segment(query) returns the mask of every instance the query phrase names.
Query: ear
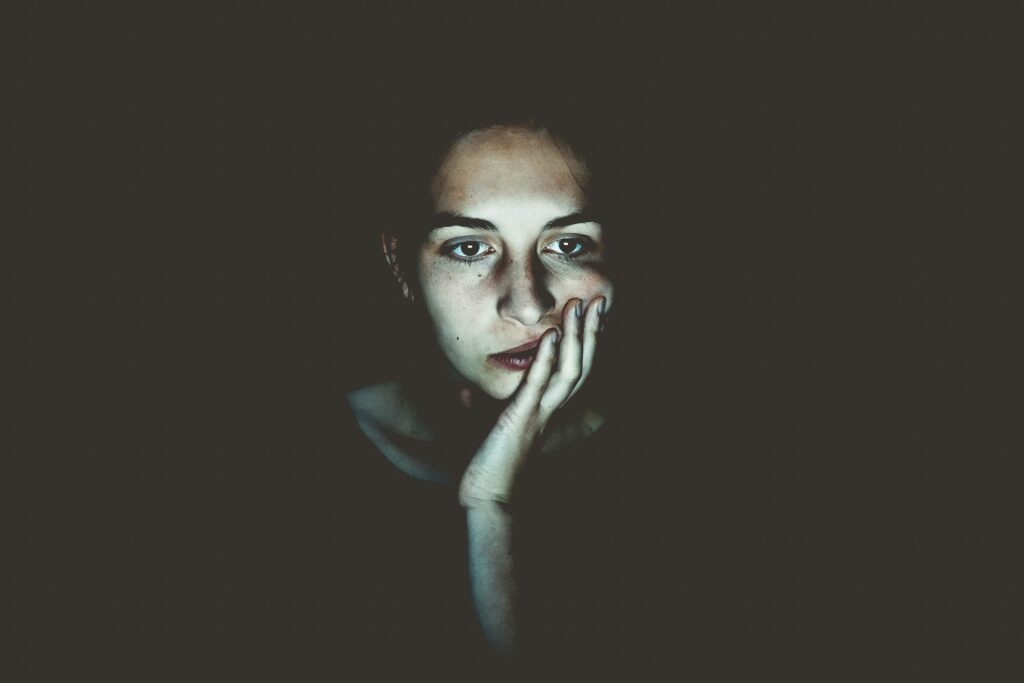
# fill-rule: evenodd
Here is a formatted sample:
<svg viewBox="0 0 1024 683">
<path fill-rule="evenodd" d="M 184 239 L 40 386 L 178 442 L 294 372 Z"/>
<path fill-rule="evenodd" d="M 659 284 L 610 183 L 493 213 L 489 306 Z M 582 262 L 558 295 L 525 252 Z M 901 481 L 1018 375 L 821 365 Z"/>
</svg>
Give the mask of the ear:
<svg viewBox="0 0 1024 683">
<path fill-rule="evenodd" d="M 396 236 L 386 233 L 380 233 L 381 243 L 389 269 L 401 288 L 402 294 L 405 299 L 410 302 L 416 300 L 408 281 L 405 276 L 399 262 L 399 241 Z"/>
</svg>

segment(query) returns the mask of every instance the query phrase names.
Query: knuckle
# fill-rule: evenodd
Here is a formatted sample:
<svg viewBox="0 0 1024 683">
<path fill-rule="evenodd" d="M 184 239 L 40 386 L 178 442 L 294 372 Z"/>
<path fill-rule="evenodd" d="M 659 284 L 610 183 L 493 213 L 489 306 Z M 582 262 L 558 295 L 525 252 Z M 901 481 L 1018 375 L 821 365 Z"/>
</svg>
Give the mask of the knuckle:
<svg viewBox="0 0 1024 683">
<path fill-rule="evenodd" d="M 497 425 L 500 429 L 509 430 L 513 429 L 519 421 L 516 415 L 510 412 L 506 412 L 499 416 L 497 421 Z"/>
<path fill-rule="evenodd" d="M 565 377 L 558 384 L 553 393 L 559 395 L 572 390 L 576 383 L 575 378 Z"/>
<path fill-rule="evenodd" d="M 511 405 L 499 415 L 496 425 L 499 429 L 512 431 L 529 422 L 536 415 L 538 408 L 537 401 L 531 400 L 528 405 L 517 404 Z"/>
</svg>

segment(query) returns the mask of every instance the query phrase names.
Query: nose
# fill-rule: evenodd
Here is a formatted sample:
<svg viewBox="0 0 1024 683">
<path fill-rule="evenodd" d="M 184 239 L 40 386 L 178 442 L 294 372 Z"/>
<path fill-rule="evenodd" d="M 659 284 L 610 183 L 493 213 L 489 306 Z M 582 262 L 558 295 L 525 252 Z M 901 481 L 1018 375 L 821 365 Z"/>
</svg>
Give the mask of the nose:
<svg viewBox="0 0 1024 683">
<path fill-rule="evenodd" d="M 539 260 L 528 258 L 516 258 L 509 261 L 503 269 L 501 277 L 501 294 L 498 301 L 498 312 L 503 319 L 515 321 L 525 326 L 530 327 L 537 325 L 553 307 L 555 302 L 554 297 L 545 285 Z"/>
</svg>

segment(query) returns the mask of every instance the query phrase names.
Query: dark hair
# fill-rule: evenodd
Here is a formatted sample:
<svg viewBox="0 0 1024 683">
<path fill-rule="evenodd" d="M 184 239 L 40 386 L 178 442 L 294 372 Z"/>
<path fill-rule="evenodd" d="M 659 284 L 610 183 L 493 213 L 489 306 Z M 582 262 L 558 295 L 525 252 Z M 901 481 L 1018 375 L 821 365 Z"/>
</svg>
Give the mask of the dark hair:
<svg viewBox="0 0 1024 683">
<path fill-rule="evenodd" d="M 514 107 L 478 109 L 474 112 L 410 118 L 403 117 L 400 125 L 391 125 L 381 133 L 379 152 L 376 159 L 380 187 L 389 189 L 387 196 L 380 199 L 373 232 L 389 234 L 397 239 L 399 267 L 414 293 L 418 277 L 415 258 L 434 213 L 431 185 L 438 169 L 456 144 L 471 133 L 498 127 L 517 128 L 546 133 L 567 149 L 587 167 L 584 189 L 589 210 L 596 214 L 605 228 L 605 245 L 611 247 L 603 267 L 616 285 L 616 300 L 622 302 L 623 294 L 613 246 L 620 231 L 621 208 L 629 203 L 627 175 L 632 171 L 622 152 L 621 139 L 603 120 L 580 115 L 577 110 Z M 429 364 L 414 358 L 407 343 L 410 337 L 427 338 L 430 334 L 430 322 L 424 307 L 401 305 L 388 326 L 394 331 L 388 343 L 397 349 L 392 358 L 421 374 Z M 602 343 L 605 357 L 619 355 L 608 348 L 615 345 L 606 333 Z M 588 395 L 601 394 L 603 390 L 591 380 Z M 606 381 L 597 383 L 607 386 L 608 372 L 602 371 Z"/>
<path fill-rule="evenodd" d="M 605 226 L 616 223 L 619 192 L 612 190 L 615 165 L 609 162 L 613 155 L 598 142 L 612 141 L 613 137 L 585 118 L 558 111 L 532 111 L 519 106 L 498 111 L 490 109 L 459 115 L 418 117 L 392 129 L 382 136 L 378 170 L 381 186 L 390 188 L 391 193 L 385 202 L 374 230 L 394 236 L 399 244 L 399 262 L 411 286 L 418 280 L 408 255 L 415 253 L 425 236 L 433 211 L 431 181 L 453 147 L 471 133 L 501 127 L 516 128 L 545 133 L 567 148 L 587 169 L 585 188 L 589 210 L 598 215 Z"/>
</svg>

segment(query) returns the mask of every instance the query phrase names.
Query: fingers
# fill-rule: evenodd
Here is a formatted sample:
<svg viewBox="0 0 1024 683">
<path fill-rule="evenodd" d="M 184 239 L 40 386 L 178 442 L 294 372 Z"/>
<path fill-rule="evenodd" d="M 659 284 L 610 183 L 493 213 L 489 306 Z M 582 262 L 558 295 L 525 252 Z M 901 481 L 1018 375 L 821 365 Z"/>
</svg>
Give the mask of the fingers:
<svg viewBox="0 0 1024 683">
<path fill-rule="evenodd" d="M 558 330 L 549 330 L 542 338 L 537 354 L 524 379 L 509 412 L 509 417 L 524 417 L 538 407 L 543 415 L 549 415 L 562 406 L 581 388 L 592 370 L 605 302 L 605 297 L 597 297 L 586 304 L 579 298 L 570 299 L 562 311 L 563 333 L 559 339 Z"/>
<path fill-rule="evenodd" d="M 581 374 L 568 398 L 576 394 L 584 384 L 591 371 L 596 353 L 598 333 L 599 333 L 606 301 L 605 297 L 596 297 L 588 306 L 584 314 L 582 336 L 582 347 Z"/>
<path fill-rule="evenodd" d="M 533 407 L 539 404 L 552 376 L 552 371 L 557 355 L 556 350 L 558 342 L 558 330 L 550 329 L 542 336 L 537 353 L 519 389 L 514 403 L 520 407 L 528 406 Z"/>
<path fill-rule="evenodd" d="M 579 381 L 582 373 L 583 345 L 582 335 L 585 311 L 583 301 L 577 298 L 569 300 L 563 310 L 563 322 L 564 336 L 559 346 L 557 368 L 542 399 L 542 407 L 552 412 L 563 405 L 568 400 Z"/>
</svg>

